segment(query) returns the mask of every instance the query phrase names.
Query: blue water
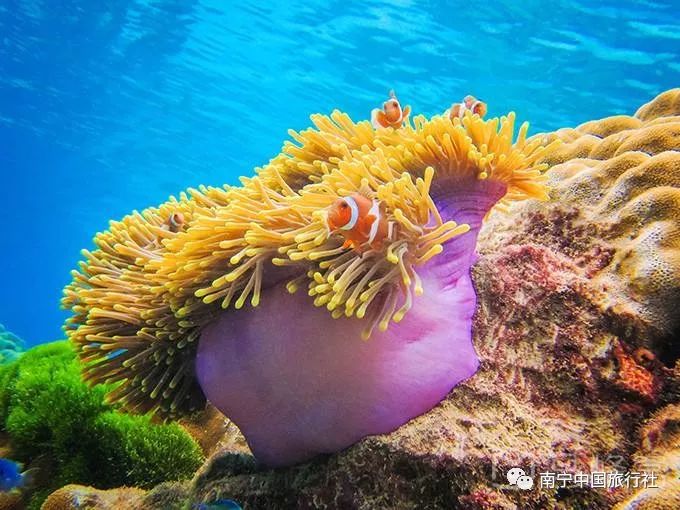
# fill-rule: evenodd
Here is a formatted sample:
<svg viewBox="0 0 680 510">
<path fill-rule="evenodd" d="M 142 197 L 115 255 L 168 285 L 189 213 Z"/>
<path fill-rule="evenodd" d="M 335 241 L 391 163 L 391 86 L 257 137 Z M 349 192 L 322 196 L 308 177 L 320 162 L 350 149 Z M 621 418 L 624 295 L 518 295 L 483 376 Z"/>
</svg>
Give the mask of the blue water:
<svg viewBox="0 0 680 510">
<path fill-rule="evenodd" d="M 390 87 L 418 113 L 437 114 L 469 92 L 487 101 L 492 116 L 515 110 L 522 120 L 531 120 L 534 132 L 554 129 L 613 114 L 630 113 L 661 91 L 680 85 L 680 6 L 674 1 L 503 1 L 499 2 L 379 1 L 232 2 L 212 0 L 136 1 L 16 1 L 0 0 L 0 165 L 3 181 L 0 245 L 0 322 L 32 344 L 60 338 L 64 314 L 58 307 L 62 287 L 68 282 L 81 248 L 90 247 L 93 233 L 106 228 L 108 220 L 160 202 L 188 186 L 231 183 L 277 153 L 290 128 L 301 129 L 309 124 L 308 114 L 340 108 L 360 120 L 384 100 Z"/>
</svg>

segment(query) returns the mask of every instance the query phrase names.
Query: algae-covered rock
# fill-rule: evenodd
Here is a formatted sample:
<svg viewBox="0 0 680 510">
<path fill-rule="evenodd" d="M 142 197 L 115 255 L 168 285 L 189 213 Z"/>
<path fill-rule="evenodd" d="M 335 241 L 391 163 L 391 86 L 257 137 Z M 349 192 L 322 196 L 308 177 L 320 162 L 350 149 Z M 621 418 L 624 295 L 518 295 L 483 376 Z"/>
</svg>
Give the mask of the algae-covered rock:
<svg viewBox="0 0 680 510">
<path fill-rule="evenodd" d="M 677 409 L 680 372 L 672 368 L 679 356 L 678 345 L 670 340 L 676 330 L 680 297 L 680 221 L 677 207 L 680 190 L 679 90 L 663 94 L 632 117 L 619 116 L 540 136 L 563 139 L 564 145 L 544 157 L 553 167 L 548 173 L 553 187 L 549 201 L 514 204 L 506 214 L 492 213 L 480 235 L 474 278 L 479 301 L 474 322 L 474 344 L 481 361 L 479 373 L 455 388 L 440 405 L 388 435 L 373 436 L 336 455 L 286 469 L 268 470 L 258 467 L 250 457 L 228 446 L 212 455 L 192 483 L 188 500 L 195 502 L 230 496 L 249 508 L 342 508 L 353 509 L 468 508 L 472 509 L 583 508 L 677 508 Z M 659 489 L 552 487 L 539 484 L 539 473 L 639 472 L 646 470 L 658 475 Z M 506 470 L 518 465 L 534 476 L 534 488 L 524 491 L 507 485 Z M 222 444 L 241 444 L 234 432 Z"/>
<path fill-rule="evenodd" d="M 108 490 L 99 490 L 92 487 L 70 484 L 54 492 L 46 499 L 41 508 L 43 510 L 82 510 L 86 509 L 109 510 L 143 510 L 141 499 L 145 493 L 142 489 L 130 487 L 125 487 Z"/>
</svg>

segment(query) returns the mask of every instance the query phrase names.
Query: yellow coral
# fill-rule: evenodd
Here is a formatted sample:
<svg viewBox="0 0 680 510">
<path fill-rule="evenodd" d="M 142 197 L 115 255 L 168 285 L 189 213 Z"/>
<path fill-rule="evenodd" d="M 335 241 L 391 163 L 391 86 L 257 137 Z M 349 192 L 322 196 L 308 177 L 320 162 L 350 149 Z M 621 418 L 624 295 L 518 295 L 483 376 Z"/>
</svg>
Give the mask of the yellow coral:
<svg viewBox="0 0 680 510">
<path fill-rule="evenodd" d="M 626 152 L 639 151 L 652 155 L 665 151 L 676 150 L 680 147 L 680 87 L 662 93 L 649 103 L 641 107 L 634 116 L 620 115 L 587 122 L 574 129 L 569 128 L 561 129 L 553 133 L 537 135 L 533 138 L 540 138 L 545 142 L 558 139 L 564 141 L 563 145 L 548 151 L 542 161 L 549 164 L 554 165 L 578 158 L 605 160 Z"/>
<path fill-rule="evenodd" d="M 315 128 L 291 135 L 295 142 L 286 142 L 281 153 L 239 187 L 192 189 L 178 199 L 112 223 L 110 230 L 96 235 L 97 250 L 82 252 L 85 258 L 65 292 L 63 307 L 74 311 L 65 328 L 86 364 L 85 377 L 92 382 L 123 382 L 109 397 L 137 411 L 159 410 L 165 414 L 198 407 L 204 398 L 193 377 L 193 352 L 202 327 L 223 309 L 258 305 L 264 288 L 285 279 L 291 293 L 305 285 L 316 306 L 325 306 L 333 317 L 347 316 L 367 319 L 366 338 L 376 326 L 383 330 L 402 319 L 422 289 L 416 268 L 439 254 L 445 241 L 467 232 L 470 227 L 442 219 L 430 194 L 432 185 L 457 187 L 467 182 L 487 179 L 505 183 L 508 189 L 503 201 L 546 196 L 542 172 L 548 166 L 537 161 L 560 142 L 526 138 L 526 122 L 513 143 L 514 115 L 486 121 L 470 114 L 461 119 L 415 117 L 413 126 L 374 130 L 367 121 L 355 123 L 345 114 L 336 111 L 330 116 L 312 115 Z M 360 255 L 342 248 L 342 239 L 328 234 L 323 212 L 335 199 L 361 189 L 385 203 L 387 218 L 395 223 L 395 236 L 381 248 Z M 179 233 L 164 227 L 172 214 L 180 212 L 186 221 Z"/>
<path fill-rule="evenodd" d="M 593 280 L 607 291 L 601 295 L 601 305 L 619 312 L 634 311 L 659 329 L 670 329 L 677 321 L 677 314 L 667 306 L 680 298 L 680 151 L 680 89 L 674 89 L 660 95 L 653 101 L 639 109 L 635 117 L 617 116 L 585 123 L 573 130 L 561 130 L 549 135 L 535 135 L 545 141 L 559 139 L 565 142 L 562 146 L 549 150 L 542 161 L 554 165 L 547 174 L 551 184 L 552 195 L 564 203 L 576 205 L 585 221 L 602 229 L 597 233 L 615 249 L 612 260 Z"/>
</svg>

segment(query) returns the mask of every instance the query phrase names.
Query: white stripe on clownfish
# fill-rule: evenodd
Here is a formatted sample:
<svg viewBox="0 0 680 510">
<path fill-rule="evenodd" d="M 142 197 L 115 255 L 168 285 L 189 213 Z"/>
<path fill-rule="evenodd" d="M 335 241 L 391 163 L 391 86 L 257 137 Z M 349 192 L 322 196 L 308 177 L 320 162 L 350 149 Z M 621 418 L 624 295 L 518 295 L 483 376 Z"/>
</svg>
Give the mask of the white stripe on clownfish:
<svg viewBox="0 0 680 510">
<path fill-rule="evenodd" d="M 465 115 L 465 111 L 470 111 L 471 114 L 475 114 L 475 108 L 482 103 L 478 100 L 476 100 L 471 104 L 469 108 L 464 101 L 458 104 L 459 108 L 458 114 L 457 116 L 462 119 Z"/>
<path fill-rule="evenodd" d="M 468 109 L 464 102 L 463 102 L 458 105 L 459 107 L 458 113 L 457 117 L 462 119 L 463 118 L 465 113 Z"/>
<path fill-rule="evenodd" d="M 342 226 L 341 229 L 345 230 L 349 230 L 353 229 L 357 222 L 359 218 L 359 209 L 357 204 L 354 198 L 350 196 L 345 197 L 345 202 L 349 205 L 351 211 L 351 215 L 349 220 L 346 225 Z"/>
<path fill-rule="evenodd" d="M 371 207 L 369 211 L 369 215 L 373 215 L 374 219 L 371 226 L 368 239 L 368 243 L 371 244 L 375 240 L 378 230 L 380 219 L 380 211 L 379 202 L 374 200 Z"/>
</svg>

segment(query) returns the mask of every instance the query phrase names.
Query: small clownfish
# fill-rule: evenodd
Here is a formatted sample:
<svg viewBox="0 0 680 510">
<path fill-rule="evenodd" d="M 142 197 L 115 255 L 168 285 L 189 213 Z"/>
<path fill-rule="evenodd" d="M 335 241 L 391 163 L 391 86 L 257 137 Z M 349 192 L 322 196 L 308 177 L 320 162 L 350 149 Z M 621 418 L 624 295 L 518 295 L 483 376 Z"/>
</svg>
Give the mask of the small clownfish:
<svg viewBox="0 0 680 510">
<path fill-rule="evenodd" d="M 371 120 L 372 126 L 376 129 L 383 127 L 392 127 L 395 129 L 402 127 L 409 117 L 411 110 L 410 106 L 407 106 L 402 109 L 400 104 L 393 90 L 389 92 L 390 97 L 385 103 L 384 101 L 382 110 L 377 108 L 372 110 L 371 115 Z"/>
<path fill-rule="evenodd" d="M 363 252 L 362 245 L 367 244 L 372 248 L 379 248 L 385 238 L 392 238 L 393 223 L 387 220 L 379 202 L 371 199 L 360 193 L 355 193 L 349 196 L 337 199 L 328 209 L 326 218 L 328 227 L 331 233 L 339 232 L 345 239 L 344 248 L 352 248 L 361 253 Z"/>
<path fill-rule="evenodd" d="M 483 118 L 487 112 L 487 104 L 470 95 L 466 95 L 462 102 L 453 104 L 450 109 L 445 112 L 451 119 L 456 118 L 463 118 L 466 111 L 470 111 L 473 114 L 477 114 L 481 118 Z"/>
<path fill-rule="evenodd" d="M 166 222 L 167 227 L 169 231 L 176 233 L 180 231 L 185 222 L 184 215 L 180 212 L 176 212 L 171 214 Z"/>
</svg>

